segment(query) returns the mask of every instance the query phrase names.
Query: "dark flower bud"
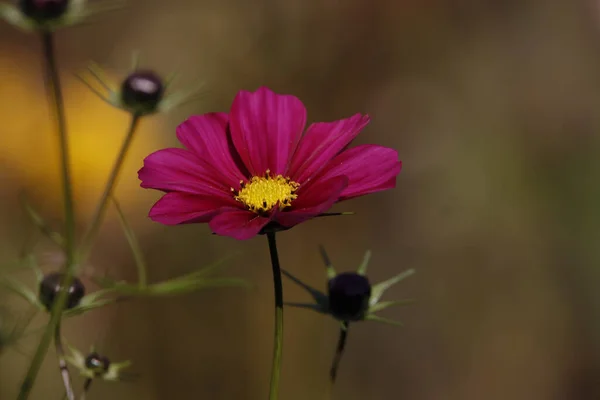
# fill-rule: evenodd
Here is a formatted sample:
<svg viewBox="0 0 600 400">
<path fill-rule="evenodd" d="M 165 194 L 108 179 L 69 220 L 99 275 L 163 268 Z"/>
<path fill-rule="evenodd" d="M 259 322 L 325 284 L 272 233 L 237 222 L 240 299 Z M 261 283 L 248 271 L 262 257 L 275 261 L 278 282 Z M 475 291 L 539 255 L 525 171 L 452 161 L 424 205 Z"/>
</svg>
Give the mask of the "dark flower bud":
<svg viewBox="0 0 600 400">
<path fill-rule="evenodd" d="M 61 284 L 65 275 L 62 273 L 57 272 L 46 275 L 40 283 L 39 294 L 40 302 L 45 306 L 48 311 L 52 309 L 55 299 L 61 291 Z M 81 281 L 77 278 L 74 278 L 68 290 L 67 301 L 65 309 L 72 309 L 78 305 L 85 294 L 85 288 Z"/>
<path fill-rule="evenodd" d="M 151 71 L 136 71 L 128 76 L 124 81 L 121 88 L 121 100 L 124 105 L 137 111 L 145 111 L 149 112 L 155 110 L 162 99 L 164 91 L 164 86 L 159 76 Z"/>
<path fill-rule="evenodd" d="M 368 311 L 371 292 L 371 285 L 366 277 L 357 273 L 348 272 L 337 275 L 329 280 L 328 288 L 329 296 L 328 295 L 330 313 L 339 320 L 348 321 L 355 321 L 363 319 L 364 315 Z"/>
<path fill-rule="evenodd" d="M 110 360 L 106 357 L 98 354 L 98 353 L 94 352 L 90 354 L 85 358 L 85 367 L 92 372 L 96 376 L 101 376 L 105 374 L 109 371 L 110 364 Z"/>
<path fill-rule="evenodd" d="M 24 15 L 37 21 L 47 21 L 59 18 L 65 14 L 69 6 L 70 0 L 19 0 L 19 8 Z"/>
</svg>

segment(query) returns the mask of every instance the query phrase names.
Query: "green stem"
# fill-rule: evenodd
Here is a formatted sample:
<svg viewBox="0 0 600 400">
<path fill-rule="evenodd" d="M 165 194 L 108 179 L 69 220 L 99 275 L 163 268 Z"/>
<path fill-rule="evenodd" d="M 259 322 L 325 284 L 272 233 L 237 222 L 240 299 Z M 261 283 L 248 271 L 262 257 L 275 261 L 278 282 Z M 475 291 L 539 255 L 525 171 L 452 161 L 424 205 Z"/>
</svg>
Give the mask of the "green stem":
<svg viewBox="0 0 600 400">
<path fill-rule="evenodd" d="M 85 379 L 83 390 L 80 397 L 80 400 L 85 400 L 87 394 L 90 389 L 93 379 L 91 378 L 86 378 L 86 381 Z"/>
<path fill-rule="evenodd" d="M 102 223 L 106 212 L 109 201 L 119 177 L 123 164 L 141 118 L 141 114 L 133 113 L 129 127 L 111 171 L 100 200 L 97 206 L 89 228 L 83 238 L 79 261 L 82 262 L 87 256 L 92 247 Z"/>
<path fill-rule="evenodd" d="M 344 351 L 348 333 L 349 326 L 349 322 L 346 321 L 341 324 L 343 325 L 340 329 L 340 333 L 336 350 L 330 371 L 330 382 L 332 386 L 335 383 L 340 362 Z"/>
<path fill-rule="evenodd" d="M 70 287 L 74 279 L 75 264 L 73 259 L 74 255 L 74 246 L 75 224 L 74 209 L 69 160 L 69 151 L 63 100 L 55 55 L 52 32 L 48 31 L 41 32 L 43 50 L 45 75 L 47 88 L 51 95 L 50 102 L 54 108 L 59 136 L 64 199 L 65 219 L 65 238 L 66 272 L 60 291 L 53 304 L 50 320 L 38 345 L 20 389 L 17 400 L 23 400 L 28 399 L 46 354 L 67 302 L 68 291 L 64 289 Z"/>
<path fill-rule="evenodd" d="M 70 159 L 70 155 L 64 107 L 64 103 L 55 55 L 53 36 L 51 32 L 42 32 L 43 51 L 46 64 L 46 80 L 48 89 L 51 94 L 51 103 L 53 107 L 58 129 L 61 161 L 61 168 L 64 203 L 65 223 L 65 250 L 67 258 L 66 264 L 73 269 L 73 263 L 75 236 L 75 218 L 73 194 L 71 182 Z"/>
<path fill-rule="evenodd" d="M 275 232 L 268 232 L 267 235 L 273 274 L 275 305 L 275 324 L 274 349 L 271 374 L 270 391 L 269 400 L 276 400 L 278 396 L 281 368 L 283 340 L 283 292 L 281 274 L 281 270 L 277 250 Z"/>
</svg>

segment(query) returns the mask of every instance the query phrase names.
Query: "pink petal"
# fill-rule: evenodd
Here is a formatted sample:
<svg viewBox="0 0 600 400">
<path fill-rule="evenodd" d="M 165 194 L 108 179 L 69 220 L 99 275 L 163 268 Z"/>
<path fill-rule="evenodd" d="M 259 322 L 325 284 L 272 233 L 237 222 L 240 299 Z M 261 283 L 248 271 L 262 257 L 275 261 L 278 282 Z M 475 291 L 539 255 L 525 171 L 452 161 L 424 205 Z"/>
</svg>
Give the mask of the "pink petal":
<svg viewBox="0 0 600 400">
<path fill-rule="evenodd" d="M 349 118 L 333 122 L 321 123 L 317 123 L 310 125 L 293 156 L 288 175 L 297 182 L 302 183 L 315 176 L 328 162 L 348 145 L 368 123 L 370 119 L 365 115 L 357 114 Z"/>
<path fill-rule="evenodd" d="M 298 198 L 293 202 L 291 211 L 283 211 L 276 213 L 274 219 L 282 225 L 286 227 L 290 227 L 312 218 L 326 211 L 332 207 L 335 202 L 337 202 L 342 192 L 348 185 L 348 178 L 345 176 L 337 176 L 332 178 L 323 180 L 319 180 L 312 184 L 303 191 L 299 191 Z"/>
<path fill-rule="evenodd" d="M 231 187 L 236 187 L 240 180 L 244 180 L 245 177 L 237 166 L 231 153 L 227 132 L 229 121 L 227 113 L 209 113 L 204 115 L 192 116 L 177 127 L 177 137 L 186 148 L 193 152 L 200 158 L 204 160 L 211 166 L 214 171 L 214 175 L 221 176 L 226 183 Z"/>
<path fill-rule="evenodd" d="M 167 191 L 175 191 L 206 196 L 213 196 L 229 202 L 235 204 L 229 185 L 216 179 L 213 173 L 205 163 L 192 153 L 184 149 L 168 148 L 151 153 L 144 161 L 144 166 L 138 171 L 138 176 L 141 181 L 141 187 Z"/>
<path fill-rule="evenodd" d="M 372 145 L 362 145 L 347 150 L 335 157 L 325 168 L 322 175 L 317 178 L 319 180 L 324 179 L 328 179 L 334 176 L 345 175 L 349 180 L 348 185 L 341 194 L 340 201 L 363 195 L 388 189 L 394 188 L 396 184 L 396 177 L 399 173 L 401 169 L 401 163 L 398 158 L 398 154 L 396 150 L 382 146 Z"/>
<path fill-rule="evenodd" d="M 267 88 L 261 87 L 256 92 L 240 91 L 233 102 L 230 114 L 230 126 L 233 143 L 242 160 L 250 173 L 255 176 L 262 175 L 268 169 L 274 174 L 285 174 L 289 165 L 290 159 L 298 144 L 306 123 L 306 111 L 303 104 L 298 98 L 288 95 L 279 95 Z"/>
<path fill-rule="evenodd" d="M 218 199 L 207 197 L 202 197 L 185 193 L 171 192 L 166 194 L 156 202 L 149 212 L 149 216 L 153 221 L 168 225 L 174 225 L 186 223 L 195 223 L 208 222 L 212 217 L 218 213 L 219 208 L 225 205 Z"/>
<path fill-rule="evenodd" d="M 221 209 L 220 213 L 209 221 L 209 228 L 215 233 L 222 236 L 228 236 L 240 240 L 244 240 L 249 239 L 257 235 L 260 231 L 271 219 L 262 217 L 250 211 L 233 208 L 227 208 Z"/>
</svg>

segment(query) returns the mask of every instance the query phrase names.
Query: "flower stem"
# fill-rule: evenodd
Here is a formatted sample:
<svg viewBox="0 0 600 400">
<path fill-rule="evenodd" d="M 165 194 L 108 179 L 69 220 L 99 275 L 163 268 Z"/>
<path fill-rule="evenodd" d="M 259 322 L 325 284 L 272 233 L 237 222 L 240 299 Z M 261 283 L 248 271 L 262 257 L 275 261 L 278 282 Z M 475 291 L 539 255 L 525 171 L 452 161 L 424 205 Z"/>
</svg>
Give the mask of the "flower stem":
<svg viewBox="0 0 600 400">
<path fill-rule="evenodd" d="M 57 354 L 62 378 L 65 389 L 66 397 L 69 400 L 75 400 L 75 396 L 72 385 L 67 363 L 66 362 L 64 354 L 64 348 L 62 342 L 60 321 L 56 326 L 54 338 L 55 346 Z"/>
<path fill-rule="evenodd" d="M 85 382 L 84 383 L 83 390 L 80 397 L 80 400 L 85 400 L 87 394 L 90 389 L 93 379 L 91 378 L 86 378 Z"/>
<path fill-rule="evenodd" d="M 119 177 L 123 164 L 141 118 L 141 114 L 133 113 L 131 117 L 131 121 L 129 127 L 111 171 L 100 200 L 95 211 L 89 228 L 84 235 L 80 255 L 80 261 L 83 261 L 89 252 L 97 235 L 103 220 L 109 201 Z"/>
<path fill-rule="evenodd" d="M 278 396 L 281 368 L 283 340 L 283 292 L 280 266 L 276 243 L 275 232 L 268 232 L 267 235 L 268 242 L 273 274 L 275 305 L 275 324 L 274 349 L 271 374 L 270 391 L 269 400 L 276 400 Z"/>
<path fill-rule="evenodd" d="M 340 332 L 336 352 L 332 364 L 330 371 L 330 382 L 332 386 L 335 382 L 339 366 L 345 347 L 349 326 L 349 322 L 346 321 L 342 323 L 342 327 L 340 328 Z"/>
<path fill-rule="evenodd" d="M 53 304 L 50 320 L 38 345 L 20 389 L 17 400 L 23 400 L 28 399 L 54 334 L 57 328 L 68 298 L 68 290 L 74 279 L 75 264 L 74 259 L 74 245 L 75 227 L 74 206 L 71 182 L 68 140 L 67 135 L 63 100 L 55 55 L 52 32 L 48 31 L 41 32 L 45 74 L 47 88 L 50 94 L 50 102 L 54 108 L 59 136 L 64 199 L 65 219 L 65 238 L 66 272 L 60 291 Z"/>
<path fill-rule="evenodd" d="M 74 268 L 73 264 L 75 232 L 75 218 L 73 194 L 71 181 L 70 160 L 70 155 L 63 98 L 56 60 L 54 46 L 54 40 L 52 32 L 46 31 L 42 33 L 42 40 L 47 88 L 51 95 L 50 103 L 52 104 L 57 124 L 59 139 L 61 162 L 61 166 L 65 220 L 65 243 L 66 263 L 69 268 Z"/>
</svg>

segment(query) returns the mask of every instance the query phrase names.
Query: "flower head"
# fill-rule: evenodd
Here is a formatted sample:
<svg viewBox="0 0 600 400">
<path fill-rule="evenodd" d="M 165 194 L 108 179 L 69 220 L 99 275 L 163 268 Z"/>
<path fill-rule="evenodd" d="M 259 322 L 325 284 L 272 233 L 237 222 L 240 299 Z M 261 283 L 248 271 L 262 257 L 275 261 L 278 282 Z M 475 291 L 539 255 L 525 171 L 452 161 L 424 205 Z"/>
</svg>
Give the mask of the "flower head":
<svg viewBox="0 0 600 400">
<path fill-rule="evenodd" d="M 146 70 L 132 72 L 122 83 L 121 94 L 121 100 L 124 106 L 133 109 L 140 109 L 142 113 L 146 110 L 155 110 L 162 98 L 164 91 L 164 86 L 162 80 L 157 74 L 152 71 Z"/>
<path fill-rule="evenodd" d="M 122 8 L 122 2 L 115 0 L 113 1 L 105 0 L 89 4 L 88 0 L 19 0 L 17 6 L 6 3 L 0 3 L 0 17 L 21 30 L 28 31 L 43 31 L 48 32 L 80 23 L 90 17 L 98 14 L 104 12 Z"/>
<path fill-rule="evenodd" d="M 68 0 L 19 0 L 19 9 L 27 16 L 35 20 L 42 21 L 50 20 L 59 18 L 67 11 L 70 1 Z"/>
<path fill-rule="evenodd" d="M 328 281 L 328 291 L 329 309 L 332 315 L 341 320 L 361 320 L 369 308 L 369 301 L 372 290 L 371 285 L 367 277 L 353 272 L 345 272 L 337 275 Z"/>
<path fill-rule="evenodd" d="M 110 381 L 118 381 L 123 379 L 123 375 L 122 370 L 130 366 L 132 362 L 126 361 L 116 363 L 111 361 L 109 358 L 104 355 L 100 354 L 92 348 L 89 353 L 85 355 L 73 347 L 69 346 L 71 354 L 65 359 L 79 371 L 81 375 L 89 379 L 100 379 Z"/>
<path fill-rule="evenodd" d="M 65 274 L 58 272 L 47 274 L 41 281 L 39 287 L 39 298 L 44 307 L 49 311 L 52 309 L 55 299 L 61 291 L 62 284 Z M 67 300 L 65 308 L 67 310 L 77 307 L 85 295 L 85 288 L 82 282 L 78 278 L 74 278 L 68 289 Z"/>
<path fill-rule="evenodd" d="M 146 158 L 143 167 L 139 172 L 142 187 L 160 190 L 166 193 L 151 209 L 150 218 L 163 224 L 208 223 L 214 233 L 239 239 L 248 239 L 271 227 L 286 229 L 326 212 L 334 203 L 370 193 L 393 188 L 401 166 L 396 150 L 376 145 L 362 145 L 347 149 L 348 145 L 369 122 L 369 117 L 358 114 L 340 121 L 311 124 L 305 132 L 306 110 L 300 100 L 294 96 L 277 94 L 264 87 L 254 92 L 240 91 L 234 100 L 229 113 L 212 113 L 190 117 L 177 128 L 177 136 L 186 148 L 170 148 L 157 151 Z"/>
<path fill-rule="evenodd" d="M 413 300 L 389 301 L 379 302 L 386 290 L 414 273 L 413 269 L 407 270 L 385 281 L 372 285 L 365 274 L 371 254 L 368 250 L 361 264 L 356 272 L 350 272 L 336 273 L 325 251 L 321 246 L 321 254 L 327 267 L 328 287 L 327 294 L 321 292 L 304 283 L 287 271 L 282 271 L 287 277 L 310 293 L 316 303 L 286 303 L 290 306 L 311 309 L 320 313 L 327 314 L 342 322 L 343 326 L 352 321 L 372 320 L 400 326 L 399 322 L 383 318 L 373 314 L 394 305 L 410 304 Z"/>
<path fill-rule="evenodd" d="M 79 79 L 93 92 L 103 100 L 112 106 L 137 115 L 148 115 L 160 112 L 165 112 L 183 104 L 200 98 L 202 88 L 205 84 L 191 85 L 186 89 L 171 93 L 166 93 L 170 88 L 176 74 L 171 74 L 168 78 L 163 78 L 152 70 L 139 68 L 139 55 L 134 52 L 132 66 L 128 74 L 118 86 L 112 82 L 102 68 L 94 63 L 90 63 L 87 68 L 87 74 L 78 74 Z"/>
</svg>

